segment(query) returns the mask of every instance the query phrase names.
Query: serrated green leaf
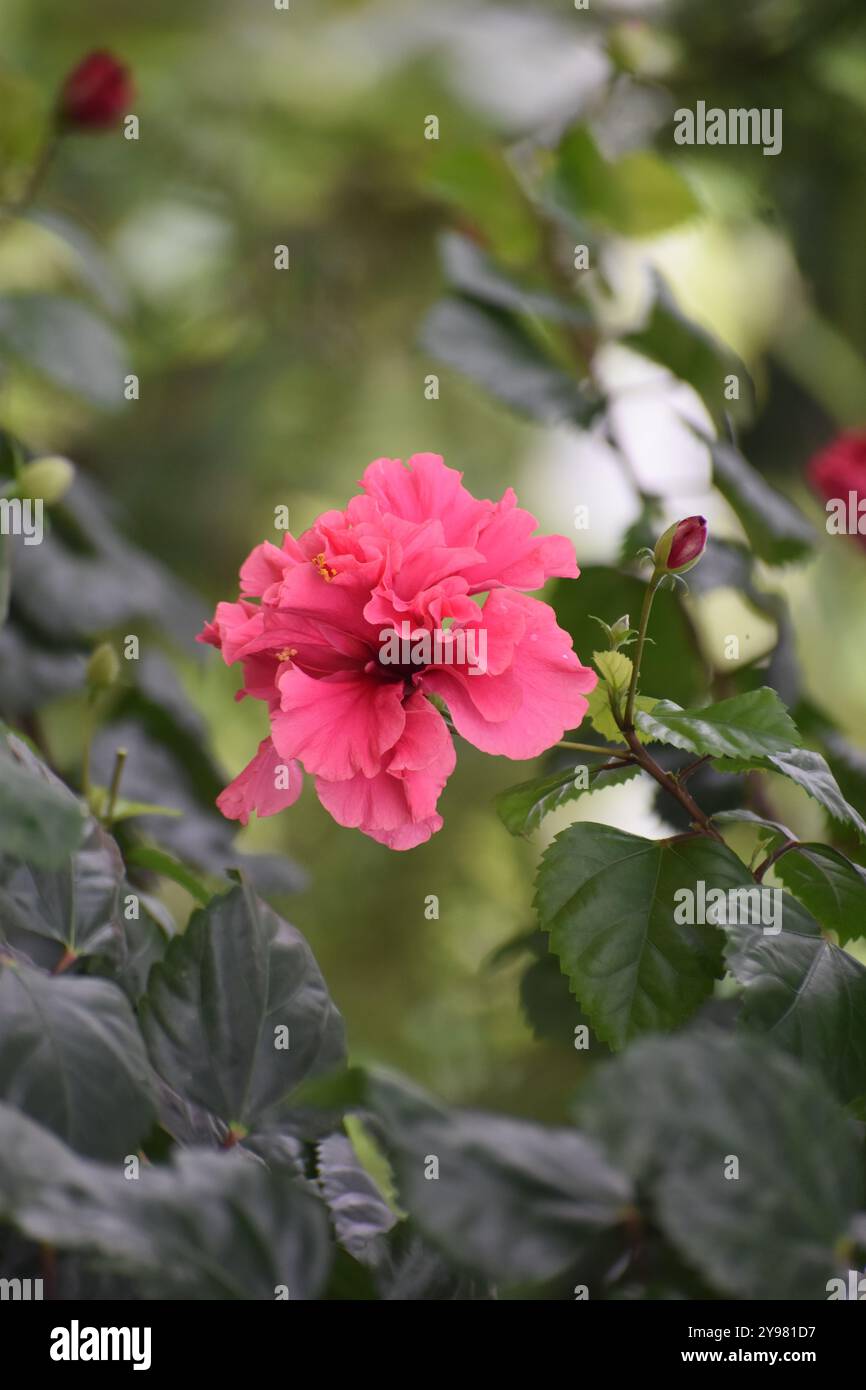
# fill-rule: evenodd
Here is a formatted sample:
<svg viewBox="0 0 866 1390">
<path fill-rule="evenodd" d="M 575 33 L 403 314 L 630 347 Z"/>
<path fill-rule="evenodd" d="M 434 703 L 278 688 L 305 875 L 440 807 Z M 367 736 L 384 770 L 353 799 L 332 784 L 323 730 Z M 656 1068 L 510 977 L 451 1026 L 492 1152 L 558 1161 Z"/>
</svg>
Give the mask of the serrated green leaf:
<svg viewBox="0 0 866 1390">
<path fill-rule="evenodd" d="M 511 834 L 525 835 L 539 827 L 546 815 L 586 793 L 607 786 L 622 783 L 639 775 L 640 768 L 627 764 L 605 770 L 607 763 L 601 759 L 596 763 L 578 764 L 543 777 L 534 778 L 507 789 L 494 798 L 497 814 Z M 588 786 L 579 785 L 577 778 L 578 770 L 584 767 Z"/>
<path fill-rule="evenodd" d="M 48 1127 L 82 1154 L 107 1159 L 120 1159 L 136 1147 L 153 1122 L 154 1106 L 146 1054 L 130 1005 L 121 991 L 111 982 L 70 976 L 51 977 L 21 964 L 0 966 L 0 1097 Z"/>
<path fill-rule="evenodd" d="M 836 932 L 842 945 L 866 934 L 866 871 L 831 846 L 806 842 L 787 852 L 775 862 L 774 871 L 793 895 L 800 900 L 825 928 Z"/>
<path fill-rule="evenodd" d="M 801 737 L 783 704 L 773 690 L 763 687 L 700 709 L 682 709 L 669 700 L 659 701 L 650 712 L 638 712 L 635 722 L 641 731 L 676 747 L 701 755 L 736 757 L 764 756 L 800 747 Z"/>
<path fill-rule="evenodd" d="M 724 846 L 702 838 L 670 845 L 638 837 L 608 826 L 579 822 L 560 833 L 544 854 L 537 878 L 536 907 L 544 930 L 576 997 L 600 1038 L 616 1050 L 642 1032 L 673 1028 L 683 1023 L 710 993 L 722 970 L 722 940 L 715 926 L 678 924 L 674 919 L 677 890 L 696 890 L 698 879 L 719 887 L 736 887 L 751 882 L 742 863 Z"/>
<path fill-rule="evenodd" d="M 640 1041 L 623 1056 L 597 1068 L 579 1096 L 577 1119 L 647 1194 L 655 1220 L 684 1258 L 723 1294 L 745 1299 L 827 1300 L 827 1279 L 839 1273 L 836 1250 L 863 1198 L 861 1146 L 856 1127 L 829 1093 L 824 1082 L 762 1039 L 712 1032 Z M 738 1162 L 738 1178 L 730 1177 L 732 1157 Z"/>
<path fill-rule="evenodd" d="M 796 748 L 786 753 L 769 754 L 762 758 L 723 758 L 717 764 L 720 770 L 736 772 L 762 771 L 777 772 L 793 781 L 828 811 L 832 818 L 855 829 L 861 840 L 866 840 L 866 822 L 856 809 L 845 799 L 825 759 L 815 750 Z"/>
<path fill-rule="evenodd" d="M 799 903 L 776 890 L 783 905 L 781 931 L 772 935 L 763 926 L 740 922 L 726 925 L 725 960 L 736 979 L 744 986 L 743 1025 L 769 1035 L 787 1052 L 821 1072 L 841 1100 L 846 1103 L 866 1096 L 866 968 L 824 937 L 817 923 Z"/>
</svg>

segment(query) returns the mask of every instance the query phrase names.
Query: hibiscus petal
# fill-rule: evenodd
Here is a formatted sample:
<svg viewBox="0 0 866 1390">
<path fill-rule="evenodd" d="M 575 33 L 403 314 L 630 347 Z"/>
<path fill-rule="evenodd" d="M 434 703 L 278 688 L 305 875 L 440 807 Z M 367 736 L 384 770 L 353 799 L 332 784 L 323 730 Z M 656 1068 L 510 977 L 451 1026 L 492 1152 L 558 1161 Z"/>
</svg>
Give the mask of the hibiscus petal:
<svg viewBox="0 0 866 1390">
<path fill-rule="evenodd" d="M 247 766 L 224 790 L 217 799 L 217 806 L 226 818 L 236 820 L 246 825 L 253 810 L 260 817 L 272 816 L 293 804 L 300 795 L 303 778 L 300 764 L 294 761 L 284 762 L 269 736 L 261 742 L 255 756 Z"/>
<path fill-rule="evenodd" d="M 279 751 L 287 758 L 298 758 L 308 772 L 333 780 L 347 779 L 359 771 L 371 778 L 381 769 L 384 755 L 396 744 L 405 727 L 405 716 L 402 706 L 402 686 L 397 682 L 384 682 L 363 673 L 341 673 L 315 680 L 296 667 L 285 670 L 278 678 L 282 707 L 272 715 L 272 736 Z"/>
</svg>

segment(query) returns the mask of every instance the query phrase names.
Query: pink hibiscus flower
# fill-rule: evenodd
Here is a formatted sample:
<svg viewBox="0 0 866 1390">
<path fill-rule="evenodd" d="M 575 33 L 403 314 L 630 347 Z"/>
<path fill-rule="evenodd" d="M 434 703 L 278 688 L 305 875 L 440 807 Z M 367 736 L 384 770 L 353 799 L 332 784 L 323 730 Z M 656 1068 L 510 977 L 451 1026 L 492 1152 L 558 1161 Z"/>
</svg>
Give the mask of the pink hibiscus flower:
<svg viewBox="0 0 866 1390">
<path fill-rule="evenodd" d="M 240 570 L 241 599 L 220 605 L 198 639 L 220 648 L 227 664 L 241 663 L 244 695 L 266 702 L 271 730 L 253 759 L 217 800 L 224 815 L 246 824 L 251 812 L 269 816 L 292 804 L 300 794 L 303 771 L 314 777 L 318 798 L 339 824 L 356 828 L 393 849 L 412 849 L 443 826 L 436 804 L 456 761 L 452 731 L 441 710 L 446 706 L 453 730 L 484 751 L 517 759 L 535 758 L 581 722 L 597 676 L 580 662 L 549 606 L 525 594 L 553 576 L 578 577 L 573 547 L 563 536 L 535 537 L 536 519 L 518 506 L 510 488 L 499 502 L 475 499 L 438 455 L 420 454 L 408 460 L 379 459 L 367 468 L 358 494 L 343 511 L 326 512 L 298 540 L 287 533 L 280 548 L 267 541 L 253 551 Z"/>
</svg>

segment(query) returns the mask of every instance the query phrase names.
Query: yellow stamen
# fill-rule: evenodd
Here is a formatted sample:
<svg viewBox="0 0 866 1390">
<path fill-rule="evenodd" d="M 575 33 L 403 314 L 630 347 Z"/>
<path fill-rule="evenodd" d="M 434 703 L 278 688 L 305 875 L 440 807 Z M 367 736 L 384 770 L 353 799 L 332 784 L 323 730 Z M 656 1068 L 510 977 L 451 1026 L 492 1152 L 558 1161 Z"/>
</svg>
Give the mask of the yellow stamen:
<svg viewBox="0 0 866 1390">
<path fill-rule="evenodd" d="M 331 582 L 337 573 L 336 569 L 326 564 L 325 559 L 325 553 L 321 552 L 311 560 L 313 564 L 326 582 Z"/>
</svg>

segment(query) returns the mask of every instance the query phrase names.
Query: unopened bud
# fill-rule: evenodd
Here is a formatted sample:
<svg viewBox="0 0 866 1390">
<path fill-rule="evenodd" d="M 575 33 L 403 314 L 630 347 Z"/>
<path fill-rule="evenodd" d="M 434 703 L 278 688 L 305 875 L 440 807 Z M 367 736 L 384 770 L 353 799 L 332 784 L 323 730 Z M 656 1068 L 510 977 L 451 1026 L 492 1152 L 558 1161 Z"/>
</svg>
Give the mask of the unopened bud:
<svg viewBox="0 0 866 1390">
<path fill-rule="evenodd" d="M 51 506 L 62 500 L 74 480 L 75 472 L 73 464 L 63 457 L 44 457 L 24 465 L 15 489 L 22 498 L 41 499 L 46 505 Z"/>
<path fill-rule="evenodd" d="M 86 673 L 86 681 L 89 688 L 94 691 L 107 689 L 114 685 L 119 675 L 120 668 L 118 658 L 111 644 L 106 642 L 99 645 L 93 652 L 88 663 Z"/>
<path fill-rule="evenodd" d="M 706 519 L 702 516 L 693 516 L 675 523 L 667 529 L 657 541 L 653 555 L 657 571 L 672 574 L 682 574 L 689 570 L 698 562 L 706 546 L 708 531 Z"/>
</svg>

